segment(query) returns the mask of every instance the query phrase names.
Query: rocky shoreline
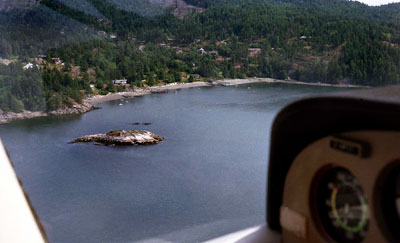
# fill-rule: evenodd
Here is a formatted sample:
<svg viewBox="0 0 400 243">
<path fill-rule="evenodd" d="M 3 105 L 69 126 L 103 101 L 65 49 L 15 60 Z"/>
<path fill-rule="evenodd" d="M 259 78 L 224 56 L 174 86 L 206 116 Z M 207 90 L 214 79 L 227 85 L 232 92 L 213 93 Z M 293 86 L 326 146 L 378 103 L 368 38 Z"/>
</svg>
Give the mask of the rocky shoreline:
<svg viewBox="0 0 400 243">
<path fill-rule="evenodd" d="M 82 114 L 88 112 L 92 110 L 99 109 L 95 105 L 85 100 L 82 104 L 76 104 L 74 105 L 70 108 L 59 109 L 49 112 L 35 111 L 37 112 L 28 111 L 24 111 L 20 113 L 8 112 L 4 112 L 0 110 L 0 124 L 5 124 L 10 122 L 14 120 L 27 119 L 50 116 L 55 115 L 53 116 L 72 114 Z"/>
<path fill-rule="evenodd" d="M 4 112 L 0 110 L 0 124 L 5 124 L 10 122 L 14 120 L 23 119 L 28 119 L 38 117 L 48 116 L 46 115 L 49 115 L 45 112 L 40 112 L 24 111 L 20 113 L 8 112 Z"/>
<path fill-rule="evenodd" d="M 157 86 L 154 86 L 142 89 L 138 88 L 132 91 L 113 93 L 105 95 L 99 95 L 87 97 L 82 104 L 76 104 L 69 108 L 60 109 L 49 112 L 40 112 L 24 111 L 20 113 L 8 112 L 7 113 L 0 110 L 0 124 L 8 123 L 14 120 L 25 119 L 55 115 L 82 114 L 98 108 L 95 105 L 103 102 L 146 95 L 154 93 L 163 93 L 174 90 L 189 88 L 213 86 L 233 86 L 254 83 L 281 83 L 305 85 L 324 86 L 350 88 L 359 88 L 367 86 L 345 85 L 341 84 L 337 85 L 321 83 L 309 83 L 291 80 L 281 80 L 269 78 L 249 78 L 247 79 L 236 79 L 218 80 L 207 82 L 179 83 L 175 83 Z"/>
</svg>

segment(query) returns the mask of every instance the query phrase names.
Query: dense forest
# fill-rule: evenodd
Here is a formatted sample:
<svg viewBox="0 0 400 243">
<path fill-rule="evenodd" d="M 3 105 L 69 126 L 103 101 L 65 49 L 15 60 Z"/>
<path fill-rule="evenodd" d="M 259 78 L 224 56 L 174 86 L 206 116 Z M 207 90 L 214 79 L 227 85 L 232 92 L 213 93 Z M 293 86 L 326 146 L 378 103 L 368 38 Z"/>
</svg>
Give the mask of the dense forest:
<svg viewBox="0 0 400 243">
<path fill-rule="evenodd" d="M 32 69 L 22 72 L 22 64 L 19 63 L 7 65 L 0 65 L 0 109 L 4 111 L 13 111 L 20 112 L 24 110 L 37 111 L 43 110 L 46 108 L 45 103 L 45 97 L 43 87 L 41 83 L 41 74 L 38 69 Z"/>
<path fill-rule="evenodd" d="M 68 3 L 63 0 L 41 0 L 27 9 L 0 11 L 0 20 L 10 24 L 0 27 L 0 57 L 15 61 L 12 65 L 0 65 L 0 109 L 7 111 L 35 110 L 44 109 L 44 101 L 48 110 L 81 102 L 84 95 L 94 93 L 104 94 L 134 87 L 152 86 L 160 83 L 183 82 L 228 78 L 265 77 L 284 79 L 294 79 L 299 81 L 369 85 L 373 86 L 400 83 L 400 4 L 372 7 L 356 2 L 341 0 L 184 0 L 188 4 L 199 7 L 205 10 L 188 12 L 185 18 L 178 18 L 172 14 L 173 8 L 155 8 L 153 15 L 151 9 L 156 3 L 143 3 L 147 13 L 121 8 L 133 0 L 127 0 L 115 5 L 116 1 L 86 0 L 81 10 L 77 7 L 78 0 Z M 35 62 L 39 66 L 24 71 L 21 63 Z M 129 86 L 113 85 L 112 80 L 127 80 Z M 10 70 L 15 71 L 15 83 L 10 81 Z M 37 93 L 43 98 L 29 102 Z M 33 84 L 26 85 L 27 80 Z"/>
</svg>

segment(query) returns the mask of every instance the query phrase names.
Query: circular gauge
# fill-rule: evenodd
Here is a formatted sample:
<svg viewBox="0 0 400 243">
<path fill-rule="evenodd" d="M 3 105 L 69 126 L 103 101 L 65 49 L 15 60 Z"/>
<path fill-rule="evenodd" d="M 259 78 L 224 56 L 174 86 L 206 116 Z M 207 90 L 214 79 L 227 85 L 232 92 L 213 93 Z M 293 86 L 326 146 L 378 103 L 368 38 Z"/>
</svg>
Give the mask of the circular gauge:
<svg viewBox="0 0 400 243">
<path fill-rule="evenodd" d="M 319 219 L 324 229 L 332 239 L 338 242 L 348 243 L 361 242 L 365 237 L 367 233 L 369 225 L 369 216 L 367 200 L 361 186 L 357 180 L 348 170 L 341 168 L 335 168 L 327 171 L 321 176 L 317 186 L 316 195 L 316 205 Z"/>
</svg>

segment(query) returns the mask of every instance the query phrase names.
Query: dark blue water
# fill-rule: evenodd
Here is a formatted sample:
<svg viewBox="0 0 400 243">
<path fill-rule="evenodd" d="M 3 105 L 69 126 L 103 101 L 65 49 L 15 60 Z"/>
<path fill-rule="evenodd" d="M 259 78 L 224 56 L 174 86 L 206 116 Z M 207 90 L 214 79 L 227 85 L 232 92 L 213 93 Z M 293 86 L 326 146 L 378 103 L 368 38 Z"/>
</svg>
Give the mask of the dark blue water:
<svg viewBox="0 0 400 243">
<path fill-rule="evenodd" d="M 18 121 L 0 127 L 0 135 L 9 152 L 17 172 L 44 226 L 50 242 L 125 242 L 144 241 L 197 242 L 265 222 L 265 197 L 270 128 L 274 117 L 280 108 L 296 99 L 318 93 L 338 90 L 334 88 L 280 84 L 254 84 L 235 87 L 221 87 L 186 89 L 166 94 L 155 94 L 122 101 L 114 101 L 99 105 L 103 108 L 78 116 L 55 117 Z M 117 129 L 147 129 L 166 138 L 162 144 L 150 146 L 124 147 L 95 146 L 91 144 L 68 144 L 73 138 L 94 133 L 103 133 Z M 148 126 L 131 124 L 136 122 L 150 122 Z"/>
</svg>

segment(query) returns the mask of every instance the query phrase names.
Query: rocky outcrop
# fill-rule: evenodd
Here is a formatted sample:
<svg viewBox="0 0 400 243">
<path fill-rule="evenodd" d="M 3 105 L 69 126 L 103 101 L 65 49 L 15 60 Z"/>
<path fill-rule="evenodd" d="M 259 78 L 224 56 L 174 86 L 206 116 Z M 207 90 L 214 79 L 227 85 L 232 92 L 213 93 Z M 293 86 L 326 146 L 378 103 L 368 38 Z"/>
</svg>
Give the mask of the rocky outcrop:
<svg viewBox="0 0 400 243">
<path fill-rule="evenodd" d="M 49 115 L 45 112 L 39 112 L 41 111 L 36 112 L 28 111 L 24 111 L 20 113 L 8 112 L 0 112 L 0 124 L 3 124 L 11 122 L 12 120 L 23 119 L 28 119 L 37 117 L 41 117 Z"/>
<path fill-rule="evenodd" d="M 190 5 L 183 0 L 150 0 L 151 3 L 157 4 L 166 9 L 172 9 L 172 14 L 177 17 L 182 19 L 188 15 L 189 14 L 195 12 L 200 12 L 200 13 L 204 11 L 204 9 L 196 6 Z"/>
<path fill-rule="evenodd" d="M 99 134 L 89 135 L 75 139 L 72 143 L 85 142 L 93 142 L 100 143 L 106 145 L 112 146 L 117 145 L 146 145 L 157 144 L 164 140 L 164 138 L 153 133 L 149 131 L 129 130 L 130 131 L 121 130 L 116 131 L 112 131 L 105 134 Z"/>
<path fill-rule="evenodd" d="M 34 111 L 24 111 L 19 113 L 9 112 L 5 112 L 1 110 L 0 111 L 0 124 L 3 124 L 8 123 L 14 120 L 25 119 L 27 119 L 39 117 L 43 117 L 51 115 L 59 115 L 76 114 L 80 114 L 85 113 L 98 108 L 92 104 L 86 101 L 85 101 L 81 104 L 75 104 L 70 108 L 62 108 L 52 111 L 48 112 L 40 111 L 32 112 Z"/>
<path fill-rule="evenodd" d="M 57 115 L 76 114 L 80 114 L 88 112 L 95 109 L 97 109 L 99 108 L 86 101 L 85 101 L 81 104 L 75 104 L 70 108 L 65 108 L 59 109 L 52 111 L 48 112 L 48 114 L 53 115 Z"/>
</svg>

